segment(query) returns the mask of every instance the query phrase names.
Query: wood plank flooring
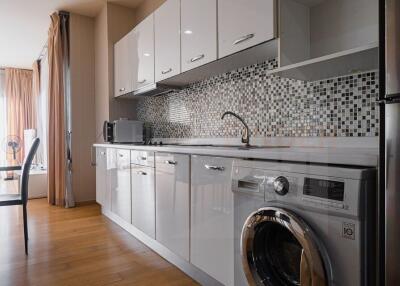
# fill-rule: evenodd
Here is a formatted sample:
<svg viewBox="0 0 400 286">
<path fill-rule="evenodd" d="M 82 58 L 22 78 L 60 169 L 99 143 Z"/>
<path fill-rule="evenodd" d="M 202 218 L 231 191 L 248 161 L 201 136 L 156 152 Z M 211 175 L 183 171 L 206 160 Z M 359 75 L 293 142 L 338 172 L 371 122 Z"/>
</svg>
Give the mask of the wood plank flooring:
<svg viewBox="0 0 400 286">
<path fill-rule="evenodd" d="M 23 245 L 22 211 L 20 207 L 0 207 L 0 286 L 7 286 L 53 285 L 62 286 L 88 285 L 92 286 L 109 285 L 117 286 L 124 285 L 164 285 L 168 286 L 191 285 L 198 285 L 195 281 L 152 251 L 121 228 L 102 216 L 98 205 L 83 206 L 72 209 L 66 209 L 49 206 L 45 199 L 29 200 L 28 207 L 29 231 L 29 255 L 25 257 Z"/>
</svg>

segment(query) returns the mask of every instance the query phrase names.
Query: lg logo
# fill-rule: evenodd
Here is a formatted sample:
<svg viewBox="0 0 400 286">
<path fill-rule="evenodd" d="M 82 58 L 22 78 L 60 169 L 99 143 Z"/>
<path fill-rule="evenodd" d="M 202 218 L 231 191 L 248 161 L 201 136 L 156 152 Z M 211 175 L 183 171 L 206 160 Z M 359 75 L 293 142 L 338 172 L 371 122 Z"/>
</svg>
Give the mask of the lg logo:
<svg viewBox="0 0 400 286">
<path fill-rule="evenodd" d="M 355 224 L 349 223 L 347 223 L 343 222 L 342 232 L 342 236 L 345 238 L 355 240 Z"/>
</svg>

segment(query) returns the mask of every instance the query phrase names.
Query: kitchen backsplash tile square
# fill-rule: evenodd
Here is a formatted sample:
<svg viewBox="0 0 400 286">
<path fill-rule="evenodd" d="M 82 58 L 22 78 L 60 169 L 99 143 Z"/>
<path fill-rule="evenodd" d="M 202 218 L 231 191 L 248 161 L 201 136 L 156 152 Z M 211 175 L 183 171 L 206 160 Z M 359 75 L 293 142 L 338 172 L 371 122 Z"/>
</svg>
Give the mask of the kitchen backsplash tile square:
<svg viewBox="0 0 400 286">
<path fill-rule="evenodd" d="M 277 66 L 277 60 L 272 60 L 219 75 L 191 85 L 182 90 L 157 97 L 146 97 L 139 100 L 138 105 L 138 119 L 145 122 L 153 127 L 154 137 L 159 138 L 195 138 L 218 137 L 233 137 L 240 136 L 242 127 L 236 119 L 228 117 L 221 121 L 222 113 L 229 110 L 239 114 L 245 119 L 251 131 L 251 136 L 263 137 L 268 136 L 309 137 L 378 136 L 379 114 L 377 99 L 378 95 L 378 75 L 376 71 L 356 74 L 313 82 L 306 82 L 282 78 L 268 74 L 268 70 Z"/>
</svg>

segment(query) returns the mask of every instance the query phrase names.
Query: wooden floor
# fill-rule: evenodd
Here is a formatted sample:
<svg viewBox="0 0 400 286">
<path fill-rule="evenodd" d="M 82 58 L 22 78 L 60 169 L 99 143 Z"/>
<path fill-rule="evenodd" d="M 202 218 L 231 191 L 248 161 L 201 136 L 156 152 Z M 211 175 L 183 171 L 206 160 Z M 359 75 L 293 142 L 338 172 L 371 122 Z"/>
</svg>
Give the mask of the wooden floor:
<svg viewBox="0 0 400 286">
<path fill-rule="evenodd" d="M 44 199 L 30 201 L 28 205 L 29 223 L 29 256 L 25 256 L 23 248 L 22 213 L 20 207 L 0 207 L 0 286 L 54 285 L 58 286 L 71 285 L 152 285 L 197 285 L 193 280 L 134 238 L 129 234 L 100 214 L 100 208 L 96 205 L 83 206 L 72 209 L 66 209 L 49 206 Z"/>
</svg>

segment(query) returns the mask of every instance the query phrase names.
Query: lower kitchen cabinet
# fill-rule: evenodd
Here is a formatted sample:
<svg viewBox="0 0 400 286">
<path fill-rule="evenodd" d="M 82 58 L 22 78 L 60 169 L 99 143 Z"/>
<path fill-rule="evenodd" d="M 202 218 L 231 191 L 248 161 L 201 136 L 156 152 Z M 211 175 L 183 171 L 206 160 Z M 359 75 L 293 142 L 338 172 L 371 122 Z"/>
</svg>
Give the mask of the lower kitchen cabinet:
<svg viewBox="0 0 400 286">
<path fill-rule="evenodd" d="M 131 223 L 131 208 L 130 165 L 130 150 L 115 149 L 109 148 L 107 150 L 107 172 L 110 183 L 111 201 L 111 212 L 115 214 L 127 222 Z"/>
<path fill-rule="evenodd" d="M 156 240 L 176 254 L 189 261 L 189 237 L 190 233 L 189 229 L 190 219 L 190 164 L 189 166 L 190 159 L 189 155 L 156 153 Z"/>
<path fill-rule="evenodd" d="M 145 233 L 150 237 L 155 238 L 155 176 L 154 169 L 155 168 L 141 165 L 131 164 L 131 179 L 132 201 L 132 224 L 137 228 Z"/>
<path fill-rule="evenodd" d="M 96 148 L 96 202 L 102 206 L 104 208 L 106 203 L 110 203 L 110 198 L 107 198 L 107 193 L 109 194 L 109 192 L 107 192 L 107 158 L 106 148 Z"/>
<path fill-rule="evenodd" d="M 191 161 L 191 227 L 190 260 L 191 263 L 225 285 L 230 286 L 234 284 L 234 256 L 233 227 L 233 194 L 231 190 L 231 176 L 233 159 L 202 156 L 193 155 Z"/>
</svg>

